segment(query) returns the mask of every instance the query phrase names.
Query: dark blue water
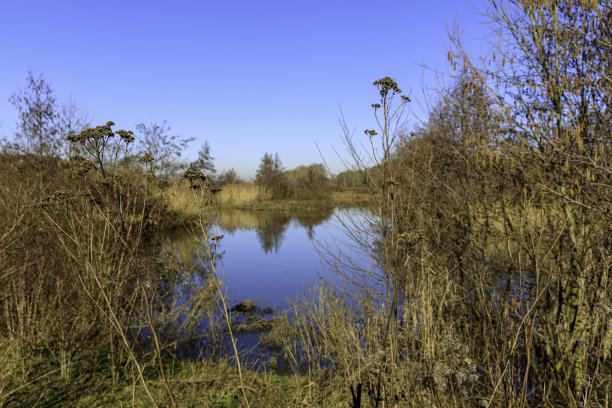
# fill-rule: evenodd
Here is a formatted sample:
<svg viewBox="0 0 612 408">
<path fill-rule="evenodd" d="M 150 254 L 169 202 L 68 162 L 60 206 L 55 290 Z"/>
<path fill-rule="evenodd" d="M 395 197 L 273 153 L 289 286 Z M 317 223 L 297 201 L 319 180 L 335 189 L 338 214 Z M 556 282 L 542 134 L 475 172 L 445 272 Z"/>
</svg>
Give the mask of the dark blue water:
<svg viewBox="0 0 612 408">
<path fill-rule="evenodd" d="M 340 255 L 342 259 L 350 261 L 365 269 L 376 267 L 374 262 L 365 255 L 363 249 L 357 247 L 342 224 L 349 219 L 367 229 L 367 220 L 362 210 L 352 209 L 337 209 L 332 212 L 326 212 L 318 214 L 247 212 L 243 212 L 234 217 L 219 216 L 215 235 L 224 235 L 219 244 L 222 255 L 221 260 L 222 271 L 217 270 L 219 277 L 224 276 L 227 289 L 234 303 L 247 299 L 256 299 L 261 301 L 263 307 L 283 308 L 287 306 L 287 300 L 303 296 L 308 289 L 319 281 L 324 280 L 332 284 L 340 284 L 342 280 L 335 270 L 332 257 Z"/>
<path fill-rule="evenodd" d="M 202 235 L 201 242 L 208 238 L 216 255 L 214 264 L 230 309 L 248 299 L 254 299 L 260 310 L 272 308 L 276 313 L 246 317 L 238 313 L 232 313 L 232 322 L 236 324 L 255 319 L 273 319 L 277 312 L 287 308 L 290 301 L 309 296 L 313 286 L 323 282 L 332 288 L 345 289 L 346 280 L 337 270 L 350 271 L 351 267 L 364 271 L 379 269 L 366 246 L 375 238 L 369 227 L 371 212 L 359 209 L 337 209 L 317 212 L 293 212 L 224 210 L 214 215 L 206 235 Z M 186 287 L 194 288 L 205 284 L 207 274 L 211 274 L 210 261 L 203 256 L 201 243 L 191 237 L 178 236 L 167 245 L 167 249 L 181 259 L 186 268 L 191 268 L 196 272 L 189 281 L 179 282 L 176 286 L 178 303 L 187 304 L 191 292 Z M 201 336 L 186 347 L 176 349 L 175 354 L 182 357 L 201 358 L 209 354 L 208 350 L 214 349 L 214 353 L 231 356 L 233 352 L 227 333 L 216 343 L 207 336 L 210 320 L 203 319 L 200 332 Z M 256 331 L 241 331 L 235 338 L 243 361 L 258 366 L 272 355 L 270 351 L 258 346 L 260 333 Z M 221 320 L 220 328 L 225 330 L 220 309 L 216 308 L 217 318 Z M 182 323 L 189 313 L 187 311 L 179 316 L 177 322 Z M 214 242 L 210 239 L 216 236 L 224 237 Z"/>
</svg>

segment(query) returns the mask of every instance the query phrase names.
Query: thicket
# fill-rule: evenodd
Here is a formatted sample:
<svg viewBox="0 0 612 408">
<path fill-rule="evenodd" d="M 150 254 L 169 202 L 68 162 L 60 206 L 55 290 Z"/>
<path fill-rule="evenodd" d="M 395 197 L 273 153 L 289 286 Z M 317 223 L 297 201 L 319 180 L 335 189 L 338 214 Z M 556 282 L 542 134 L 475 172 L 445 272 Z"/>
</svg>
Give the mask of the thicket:
<svg viewBox="0 0 612 408">
<path fill-rule="evenodd" d="M 284 169 L 278 153 L 273 155 L 269 153 L 265 153 L 261 160 L 260 164 L 256 173 L 255 184 L 262 186 L 264 188 L 263 199 L 269 198 L 276 199 L 288 198 L 298 200 L 312 200 L 327 201 L 329 195 L 327 195 L 331 182 L 328 176 L 328 172 L 322 164 L 313 164 L 306 166 L 299 166 L 295 169 L 289 170 Z"/>
<path fill-rule="evenodd" d="M 377 200 L 376 212 L 368 226 L 347 222 L 351 234 L 378 265 L 366 270 L 331 252 L 327 263 L 354 284 L 351 290 L 318 289 L 305 304 L 297 303 L 287 324 L 272 334 L 296 369 L 306 366 L 313 383 L 333 378 L 344 392 L 337 392 L 337 401 L 349 401 L 349 406 L 539 406 L 608 407 L 612 388 L 612 289 L 610 285 L 612 212 L 610 99 L 612 95 L 610 22 L 612 9 L 609 2 L 491 1 L 486 11 L 496 35 L 489 58 L 477 63 L 462 49 L 459 35 L 453 35 L 454 47 L 447 57 L 456 74 L 450 88 L 442 90 L 425 123 L 412 128 L 394 127 L 409 99 L 388 76 L 374 82 L 381 98 L 372 105 L 379 128 L 364 131 L 372 150 L 364 153 L 345 127 L 347 146 Z"/>
</svg>

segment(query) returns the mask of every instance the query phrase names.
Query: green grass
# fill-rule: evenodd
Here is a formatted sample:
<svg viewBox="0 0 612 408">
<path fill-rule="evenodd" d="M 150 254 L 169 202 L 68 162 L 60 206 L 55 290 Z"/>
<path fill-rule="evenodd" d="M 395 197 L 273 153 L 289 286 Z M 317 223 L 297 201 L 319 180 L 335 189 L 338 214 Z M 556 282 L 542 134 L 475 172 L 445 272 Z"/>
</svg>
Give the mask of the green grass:
<svg viewBox="0 0 612 408">
<path fill-rule="evenodd" d="M 98 355 L 87 361 L 82 361 L 76 364 L 73 377 L 68 380 L 59 379 L 59 372 L 50 359 L 43 356 L 29 357 L 27 363 L 33 370 L 24 383 L 16 370 L 4 371 L 4 376 L 8 375 L 13 377 L 9 385 L 0 396 L 0 407 L 49 407 L 53 406 L 90 407 L 151 407 L 151 402 L 138 382 L 135 376 L 128 375 L 129 369 L 124 370 L 118 381 L 114 382 L 103 355 Z M 246 406 L 240 387 L 238 371 L 226 361 L 189 361 L 167 358 L 165 361 L 168 378 L 179 407 L 214 407 L 223 408 Z M 330 406 L 324 394 L 320 394 L 321 389 L 319 384 L 313 391 L 307 378 L 300 376 L 282 376 L 270 373 L 243 371 L 246 393 L 251 407 L 320 406 Z M 151 390 L 160 406 L 168 406 L 168 401 L 152 362 L 147 367 L 145 374 Z"/>
</svg>

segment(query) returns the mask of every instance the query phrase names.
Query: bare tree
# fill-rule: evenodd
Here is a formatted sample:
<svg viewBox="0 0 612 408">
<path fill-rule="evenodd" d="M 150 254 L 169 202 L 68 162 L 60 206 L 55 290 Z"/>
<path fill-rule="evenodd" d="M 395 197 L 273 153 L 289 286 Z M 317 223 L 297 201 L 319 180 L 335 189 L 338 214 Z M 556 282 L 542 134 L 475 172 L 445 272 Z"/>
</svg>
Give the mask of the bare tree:
<svg viewBox="0 0 612 408">
<path fill-rule="evenodd" d="M 189 164 L 189 168 L 193 170 L 200 171 L 205 176 L 209 178 L 213 178 L 216 174 L 216 169 L 214 163 L 214 159 L 210 152 L 210 145 L 207 140 L 201 147 L 198 153 L 197 159 Z"/>
<path fill-rule="evenodd" d="M 149 154 L 155 159 L 152 163 L 154 172 L 160 175 L 168 177 L 175 176 L 186 167 L 180 162 L 180 158 L 183 152 L 195 138 L 181 138 L 180 136 L 171 134 L 171 129 L 165 120 L 161 124 L 153 123 L 148 124 L 142 123 L 136 124 L 137 134 L 137 146 L 138 154 Z"/>
</svg>

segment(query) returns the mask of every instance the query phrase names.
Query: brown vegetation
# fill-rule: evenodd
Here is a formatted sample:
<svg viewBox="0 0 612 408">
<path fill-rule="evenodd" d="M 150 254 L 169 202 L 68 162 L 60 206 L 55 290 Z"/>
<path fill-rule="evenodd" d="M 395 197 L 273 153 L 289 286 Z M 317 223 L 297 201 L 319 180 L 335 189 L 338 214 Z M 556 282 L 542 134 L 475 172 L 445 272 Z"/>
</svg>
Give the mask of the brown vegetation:
<svg viewBox="0 0 612 408">
<path fill-rule="evenodd" d="M 50 90 L 30 76 L 30 83 L 43 99 L 11 98 L 20 108 L 20 143 L 5 147 L 0 167 L 0 406 L 49 405 L 78 399 L 78 404 L 153 406 L 317 406 L 385 407 L 406 406 L 609 407 L 612 393 L 612 203 L 612 156 L 610 3 L 605 1 L 491 1 L 488 16 L 500 35 L 489 61 L 479 66 L 463 51 L 457 35 L 448 59 L 458 74 L 449 89 L 443 89 L 426 122 L 409 130 L 392 126 L 409 100 L 391 77 L 374 82 L 380 98 L 372 105 L 380 129 L 364 131 L 371 147 L 370 162 L 346 131 L 348 145 L 357 169 L 330 180 L 319 164 L 284 172 L 278 156 L 265 155 L 255 184 L 227 182 L 220 186 L 197 168 L 212 170 L 210 152 L 204 145 L 199 163 L 186 171 L 180 181 L 165 171 L 174 161 L 157 168 L 149 151 L 131 153 L 132 132 L 112 130 L 112 123 L 88 129 L 61 128 Z M 375 211 L 366 213 L 368 224 L 347 223 L 348 233 L 373 261 L 370 270 L 330 251 L 324 260 L 347 280 L 344 288 L 319 287 L 276 321 L 264 340 L 297 374 L 289 379 L 245 371 L 240 357 L 218 257 L 221 237 L 209 233 L 210 211 L 217 207 L 248 207 L 322 203 L 335 194 L 362 196 L 365 187 Z M 198 262 L 188 264 L 160 244 L 175 225 L 185 223 L 196 248 Z M 207 352 L 204 361 L 188 361 L 173 354 L 179 342 Z M 226 335 L 231 346 L 233 370 L 219 351 Z M 269 223 L 264 216 L 251 221 L 264 231 Z M 225 213 L 229 227 L 244 213 Z"/>
<path fill-rule="evenodd" d="M 357 225 L 349 226 L 357 241 L 379 262 L 378 270 L 351 269 L 350 262 L 329 253 L 328 262 L 354 284 L 354 291 L 332 291 L 322 288 L 307 303 L 295 305 L 295 320 L 271 332 L 296 367 L 305 364 L 314 383 L 330 377 L 345 384 L 343 399 L 351 406 L 609 406 L 612 386 L 612 290 L 610 286 L 612 211 L 611 198 L 610 68 L 609 5 L 583 2 L 491 2 L 489 16 L 499 30 L 501 43 L 492 60 L 479 67 L 462 51 L 458 37 L 449 58 L 458 73 L 453 86 L 441 95 L 426 123 L 409 131 L 392 128 L 399 106 L 409 101 L 390 77 L 375 82 L 381 100 L 372 105 L 381 129 L 364 131 L 372 143 L 373 168 L 347 133 L 347 143 L 377 200 L 378 217 L 360 232 Z M 381 238 L 367 241 L 371 230 Z"/>
</svg>

